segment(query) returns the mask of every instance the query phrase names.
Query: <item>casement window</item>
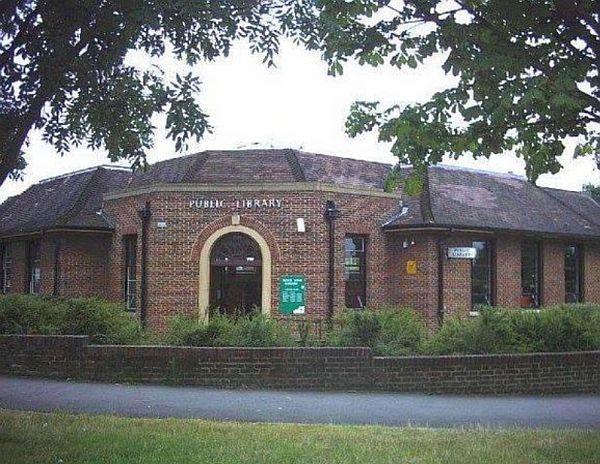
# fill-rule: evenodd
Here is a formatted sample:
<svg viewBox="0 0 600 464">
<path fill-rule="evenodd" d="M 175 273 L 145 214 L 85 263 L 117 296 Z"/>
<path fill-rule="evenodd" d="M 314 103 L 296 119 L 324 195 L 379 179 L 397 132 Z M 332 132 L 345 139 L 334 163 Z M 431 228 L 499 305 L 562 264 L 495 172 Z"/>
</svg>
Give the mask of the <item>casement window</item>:
<svg viewBox="0 0 600 464">
<path fill-rule="evenodd" d="M 583 302 L 584 297 L 583 292 L 583 250 L 581 245 L 575 244 L 571 244 L 565 247 L 565 262 L 564 266 L 565 278 L 565 303 L 576 303 Z"/>
<path fill-rule="evenodd" d="M 11 246 L 9 243 L 0 245 L 0 257 L 1 261 L 0 276 L 0 293 L 6 294 L 10 292 L 11 286 L 12 262 L 11 250 Z"/>
<path fill-rule="evenodd" d="M 471 262 L 471 280 L 472 284 L 471 289 L 471 301 L 473 310 L 483 306 L 490 306 L 494 304 L 493 297 L 493 271 L 492 267 L 493 259 L 493 247 L 491 241 L 473 241 L 471 246 L 477 250 L 476 256 Z"/>
<path fill-rule="evenodd" d="M 521 307 L 530 308 L 535 308 L 540 306 L 541 275 L 540 246 L 539 242 L 531 241 L 524 241 L 521 245 L 521 284 L 522 288 L 521 301 Z"/>
<path fill-rule="evenodd" d="M 37 294 L 40 292 L 41 282 L 41 267 L 40 244 L 38 240 L 28 242 L 27 247 L 27 268 L 28 290 L 29 294 Z"/>
<path fill-rule="evenodd" d="M 129 235 L 124 237 L 124 285 L 126 306 L 128 310 L 134 312 L 137 308 L 137 235 Z"/>
<path fill-rule="evenodd" d="M 366 305 L 366 240 L 365 236 L 351 235 L 347 235 L 345 239 L 344 276 L 345 284 L 345 305 L 349 308 L 364 308 Z"/>
</svg>

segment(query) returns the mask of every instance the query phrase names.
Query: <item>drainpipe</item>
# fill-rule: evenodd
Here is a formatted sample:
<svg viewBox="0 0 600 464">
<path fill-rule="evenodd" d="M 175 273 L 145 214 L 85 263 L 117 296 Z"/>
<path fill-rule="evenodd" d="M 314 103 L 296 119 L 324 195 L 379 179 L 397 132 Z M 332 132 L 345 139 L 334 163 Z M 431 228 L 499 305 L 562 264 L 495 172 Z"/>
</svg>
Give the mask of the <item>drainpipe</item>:
<svg viewBox="0 0 600 464">
<path fill-rule="evenodd" d="M 142 237 L 141 244 L 141 269 L 140 302 L 140 318 L 143 325 L 146 326 L 146 313 L 147 279 L 147 244 L 148 226 L 150 222 L 151 215 L 150 202 L 147 200 L 143 209 L 138 210 L 138 214 L 141 220 L 141 233 Z"/>
<path fill-rule="evenodd" d="M 55 238 L 54 243 L 54 271 L 53 292 L 53 296 L 59 296 L 60 292 L 60 247 L 60 240 Z"/>
<path fill-rule="evenodd" d="M 443 236 L 437 239 L 438 261 L 438 307 L 437 311 L 438 323 L 441 327 L 444 321 L 444 261 L 445 257 L 444 250 L 444 245 L 447 240 L 451 235 L 454 229 L 449 229 L 447 233 Z"/>
<path fill-rule="evenodd" d="M 341 213 L 336 207 L 335 202 L 327 199 L 325 207 L 325 218 L 328 224 L 328 238 L 329 242 L 328 247 L 328 263 L 329 267 L 328 274 L 328 297 L 327 318 L 327 322 L 331 323 L 334 311 L 335 274 L 335 220 L 340 217 Z"/>
</svg>

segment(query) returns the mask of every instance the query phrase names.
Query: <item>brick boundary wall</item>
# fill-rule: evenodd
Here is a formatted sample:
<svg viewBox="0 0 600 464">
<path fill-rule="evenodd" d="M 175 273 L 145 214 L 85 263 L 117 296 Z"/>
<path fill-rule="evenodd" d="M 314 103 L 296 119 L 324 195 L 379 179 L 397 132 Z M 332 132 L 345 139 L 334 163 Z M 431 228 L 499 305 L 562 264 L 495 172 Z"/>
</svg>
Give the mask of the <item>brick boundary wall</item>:
<svg viewBox="0 0 600 464">
<path fill-rule="evenodd" d="M 482 355 L 426 357 L 374 357 L 370 348 L 215 348 L 148 346 L 108 346 L 90 345 L 86 336 L 32 336 L 0 335 L 0 374 L 66 378 L 93 381 L 142 383 L 165 383 L 217 387 L 259 388 L 405 391 L 429 393 L 535 393 L 542 394 L 586 392 L 600 394 L 600 352 Z"/>
</svg>

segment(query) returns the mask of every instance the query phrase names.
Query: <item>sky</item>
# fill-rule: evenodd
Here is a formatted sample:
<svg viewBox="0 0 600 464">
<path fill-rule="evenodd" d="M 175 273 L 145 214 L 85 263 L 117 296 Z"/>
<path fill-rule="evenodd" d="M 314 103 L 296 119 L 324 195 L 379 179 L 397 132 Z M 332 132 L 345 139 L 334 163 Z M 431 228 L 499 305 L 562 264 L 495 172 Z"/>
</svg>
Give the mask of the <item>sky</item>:
<svg viewBox="0 0 600 464">
<path fill-rule="evenodd" d="M 453 85 L 453 78 L 445 75 L 441 68 L 442 57 L 435 57 L 415 70 L 384 67 L 374 68 L 347 63 L 342 76 L 328 77 L 326 66 L 317 52 L 310 52 L 283 40 L 276 68 L 266 68 L 259 56 L 251 54 L 247 45 L 241 42 L 235 45 L 228 57 L 195 66 L 194 71 L 202 80 L 201 106 L 209 114 L 213 132 L 197 143 L 192 143 L 186 153 L 176 153 L 174 144 L 165 138 L 164 118 L 156 117 L 157 130 L 154 147 L 148 152 L 147 158 L 150 163 L 207 149 L 271 148 L 295 148 L 313 152 L 382 162 L 395 163 L 388 144 L 378 142 L 375 132 L 350 139 L 345 133 L 345 121 L 352 102 L 378 100 L 385 104 L 404 104 L 427 101 L 432 94 Z M 6 181 L 0 188 L 0 201 L 20 193 L 33 184 L 47 178 L 90 167 L 110 163 L 103 152 L 80 147 L 61 157 L 42 140 L 38 131 L 30 134 L 30 143 L 26 150 L 27 167 L 24 181 Z M 567 153 L 560 159 L 564 167 L 558 175 L 544 175 L 538 180 L 539 185 L 580 191 L 582 184 L 589 182 L 600 184 L 600 175 L 591 158 L 574 159 Z M 524 163 L 511 154 L 502 154 L 490 158 L 449 160 L 444 163 L 479 169 L 524 175 Z M 155 62 L 172 76 L 183 66 L 171 58 L 162 58 Z M 141 66 L 147 66 L 151 61 L 143 55 L 131 55 L 128 59 Z M 568 152 L 572 152 L 574 143 L 568 142 Z"/>
</svg>

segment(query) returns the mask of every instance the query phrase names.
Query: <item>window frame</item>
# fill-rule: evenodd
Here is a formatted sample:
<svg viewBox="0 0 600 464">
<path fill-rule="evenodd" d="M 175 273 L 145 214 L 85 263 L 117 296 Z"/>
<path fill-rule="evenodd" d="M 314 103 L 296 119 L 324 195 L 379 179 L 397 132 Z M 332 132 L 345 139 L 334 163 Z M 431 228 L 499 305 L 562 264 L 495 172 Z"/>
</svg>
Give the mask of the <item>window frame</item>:
<svg viewBox="0 0 600 464">
<path fill-rule="evenodd" d="M 564 301 L 568 304 L 576 304 L 585 302 L 584 287 L 584 247 L 578 243 L 570 243 L 565 246 L 564 251 L 564 288 L 565 294 Z M 575 274 L 575 285 L 576 293 L 571 293 L 567 292 L 568 288 L 567 271 L 568 271 L 567 262 L 567 251 L 570 247 L 574 249 L 575 262 L 572 268 Z M 569 295 L 575 295 L 575 301 L 569 300 Z"/>
<path fill-rule="evenodd" d="M 29 294 L 36 295 L 40 294 L 41 290 L 42 273 L 41 264 L 41 241 L 39 240 L 31 240 L 27 242 L 27 291 Z M 39 269 L 39 273 L 35 271 Z"/>
<path fill-rule="evenodd" d="M 350 233 L 345 235 L 344 240 L 344 302 L 346 307 L 350 309 L 364 309 L 367 305 L 367 264 L 368 242 L 368 236 L 361 234 L 354 234 Z M 347 262 L 348 254 L 351 253 L 359 253 L 359 272 L 357 273 L 360 277 L 358 281 L 360 285 L 359 289 L 360 293 L 358 296 L 362 301 L 362 306 L 348 305 L 349 298 L 348 293 L 350 289 L 348 282 L 357 282 L 357 280 L 349 279 L 349 274 L 346 269 L 350 266 Z M 349 251 L 347 246 L 348 240 L 355 240 L 359 238 L 362 242 L 362 250 L 357 251 L 355 250 Z"/>
<path fill-rule="evenodd" d="M 476 311 L 483 306 L 495 306 L 495 288 L 496 290 L 495 279 L 496 275 L 495 270 L 495 242 L 491 239 L 475 239 L 471 240 L 471 247 L 477 248 L 474 244 L 479 242 L 486 243 L 488 251 L 487 274 L 488 298 L 488 304 L 475 303 L 474 283 L 475 279 L 474 278 L 475 271 L 477 267 L 484 267 L 476 264 L 476 261 L 479 256 L 479 249 L 477 249 L 477 257 L 471 260 L 471 310 Z"/>
<path fill-rule="evenodd" d="M 123 293 L 125 304 L 127 311 L 134 313 L 138 311 L 138 298 L 137 285 L 138 281 L 137 274 L 137 255 L 138 239 L 137 234 L 123 235 Z"/>
<path fill-rule="evenodd" d="M 12 284 L 11 280 L 12 276 L 12 256 L 11 243 L 2 243 L 0 246 L 0 289 L 0 293 L 5 294 L 10 293 Z"/>
<path fill-rule="evenodd" d="M 524 267 L 525 251 L 528 246 L 535 250 L 534 267 L 535 271 L 534 286 L 534 291 L 532 296 L 533 304 L 528 306 L 523 306 L 522 302 L 521 307 L 532 308 L 538 308 L 541 306 L 542 292 L 542 247 L 540 241 L 532 240 L 521 240 L 521 299 L 531 295 L 526 294 L 524 285 L 525 269 Z"/>
</svg>

